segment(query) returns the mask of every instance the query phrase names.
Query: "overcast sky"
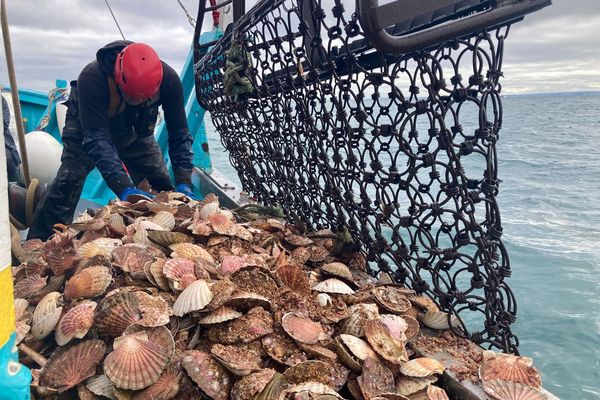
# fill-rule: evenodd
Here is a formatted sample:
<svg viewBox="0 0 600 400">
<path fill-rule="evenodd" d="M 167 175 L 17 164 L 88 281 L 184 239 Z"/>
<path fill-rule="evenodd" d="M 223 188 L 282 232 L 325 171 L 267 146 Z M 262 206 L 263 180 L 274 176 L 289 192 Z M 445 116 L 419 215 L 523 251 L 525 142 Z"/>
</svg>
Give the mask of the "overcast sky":
<svg viewBox="0 0 600 400">
<path fill-rule="evenodd" d="M 525 22 L 513 26 L 506 48 L 504 89 L 506 93 L 554 92 L 592 90 L 600 90 L 600 0 L 554 0 L 554 5 L 526 18 Z M 75 79 L 83 66 L 93 59 L 98 48 L 121 37 L 103 0 L 7 0 L 9 24 L 18 83 L 21 88 L 45 90 L 53 89 L 55 79 Z M 177 0 L 108 0 L 127 39 L 145 42 L 153 46 L 164 60 L 179 71 L 185 61 L 192 38 L 193 30 Z M 0 83 L 8 84 L 4 47 L 0 51 Z M 180 0 L 195 18 L 197 7 L 197 0 Z M 251 0 L 246 3 L 252 6 L 257 0 Z M 350 6 L 355 0 L 346 0 Z"/>
</svg>

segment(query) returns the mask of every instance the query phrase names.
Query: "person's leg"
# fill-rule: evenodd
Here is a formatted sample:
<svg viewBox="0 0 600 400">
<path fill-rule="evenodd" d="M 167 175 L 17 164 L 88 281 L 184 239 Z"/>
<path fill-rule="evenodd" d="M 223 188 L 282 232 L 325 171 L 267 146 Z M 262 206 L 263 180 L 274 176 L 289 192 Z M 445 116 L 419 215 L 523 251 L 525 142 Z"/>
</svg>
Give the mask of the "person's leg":
<svg viewBox="0 0 600 400">
<path fill-rule="evenodd" d="M 173 189 L 163 156 L 158 144 L 153 136 L 150 136 L 142 138 L 138 138 L 130 145 L 125 148 L 119 150 L 119 154 L 127 169 L 132 179 L 136 185 L 144 179 L 148 180 L 153 189 L 160 191 L 168 191 Z"/>
</svg>

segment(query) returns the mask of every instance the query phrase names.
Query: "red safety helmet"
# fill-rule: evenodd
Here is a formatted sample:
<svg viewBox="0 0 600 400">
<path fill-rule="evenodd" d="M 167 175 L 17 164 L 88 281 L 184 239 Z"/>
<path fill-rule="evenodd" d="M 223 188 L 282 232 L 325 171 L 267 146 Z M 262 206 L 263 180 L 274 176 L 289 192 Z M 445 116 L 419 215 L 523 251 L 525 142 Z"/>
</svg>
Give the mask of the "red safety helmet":
<svg viewBox="0 0 600 400">
<path fill-rule="evenodd" d="M 143 43 L 134 43 L 125 47 L 117 56 L 114 69 L 114 76 L 115 82 L 128 99 L 138 103 L 151 98 L 158 92 L 162 80 L 163 74 L 162 64 L 159 57 L 152 47 Z"/>
</svg>

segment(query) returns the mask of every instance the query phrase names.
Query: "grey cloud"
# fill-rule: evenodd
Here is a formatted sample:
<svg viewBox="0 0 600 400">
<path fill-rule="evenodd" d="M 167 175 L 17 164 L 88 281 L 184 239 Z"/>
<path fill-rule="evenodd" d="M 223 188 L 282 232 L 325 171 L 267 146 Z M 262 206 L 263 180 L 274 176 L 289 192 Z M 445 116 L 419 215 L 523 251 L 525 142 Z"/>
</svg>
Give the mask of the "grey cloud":
<svg viewBox="0 0 600 400">
<path fill-rule="evenodd" d="M 594 32 L 600 24 L 600 0 L 555 0 L 554 5 L 528 17 L 525 21 L 514 26 L 507 41 L 505 56 L 505 93 L 529 91 L 597 90 L 600 82 L 596 66 L 600 64 L 600 41 Z M 34 89 L 47 90 L 53 87 L 55 78 L 75 79 L 83 66 L 92 60 L 98 47 L 121 37 L 103 0 L 59 0 L 47 1 L 37 0 L 23 1 L 15 0 L 7 2 L 15 63 L 20 86 Z M 181 69 L 188 53 L 194 31 L 176 0 L 108 0 L 127 38 L 136 41 L 144 41 L 154 46 L 162 58 L 177 70 Z M 0 82 L 8 83 L 3 48 L 0 57 Z M 198 5 L 197 0 L 181 0 L 195 19 Z M 207 14 L 203 27 L 209 30 L 211 17 Z M 355 0 L 344 0 L 346 8 L 352 9 Z M 334 0 L 322 0 L 323 7 L 330 7 Z M 246 2 L 248 11 L 257 0 L 251 0 Z"/>
</svg>

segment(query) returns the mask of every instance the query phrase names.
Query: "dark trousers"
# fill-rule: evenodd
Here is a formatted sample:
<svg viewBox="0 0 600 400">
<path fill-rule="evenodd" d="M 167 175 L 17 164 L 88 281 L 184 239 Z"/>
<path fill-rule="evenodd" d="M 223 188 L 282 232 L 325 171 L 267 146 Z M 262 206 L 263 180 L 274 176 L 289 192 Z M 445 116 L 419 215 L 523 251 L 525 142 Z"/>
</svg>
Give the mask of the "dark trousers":
<svg viewBox="0 0 600 400">
<path fill-rule="evenodd" d="M 63 150 L 61 158 L 61 165 L 55 178 L 50 187 L 46 196 L 41 202 L 36 210 L 33 222 L 26 239 L 36 239 L 47 240 L 53 233 L 52 227 L 56 224 L 61 223 L 67 225 L 71 223 L 87 176 L 94 167 L 92 160 L 83 152 L 81 134 L 78 121 L 68 118 L 63 133 Z M 137 138 L 125 147 L 118 150 L 120 158 L 125 165 L 133 181 L 137 184 L 144 179 L 148 179 L 153 188 L 160 191 L 167 190 L 173 190 L 163 156 L 154 136 L 150 136 L 142 138 Z"/>
</svg>

